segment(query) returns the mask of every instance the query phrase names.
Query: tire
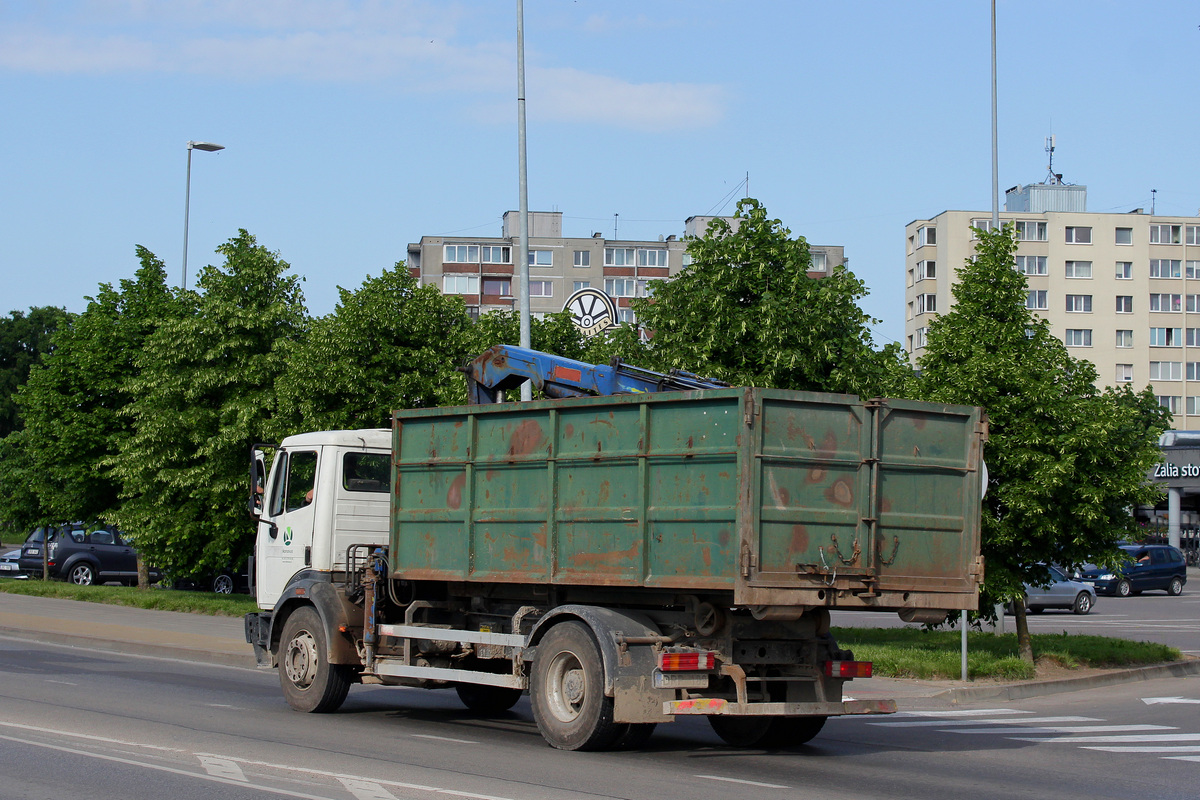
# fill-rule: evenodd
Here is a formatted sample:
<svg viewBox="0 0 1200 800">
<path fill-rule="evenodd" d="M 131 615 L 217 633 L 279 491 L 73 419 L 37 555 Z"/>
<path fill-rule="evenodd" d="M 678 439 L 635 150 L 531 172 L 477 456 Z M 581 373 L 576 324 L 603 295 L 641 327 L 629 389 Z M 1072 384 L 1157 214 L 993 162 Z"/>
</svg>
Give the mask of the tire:
<svg viewBox="0 0 1200 800">
<path fill-rule="evenodd" d="M 79 562 L 72 566 L 67 575 L 67 581 L 73 584 L 83 586 L 96 584 L 96 572 L 94 567 L 88 562 Z"/>
<path fill-rule="evenodd" d="M 455 688 L 460 700 L 466 708 L 473 712 L 485 715 L 494 715 L 508 711 L 517 703 L 521 696 L 522 690 L 513 688 L 474 684 L 458 683 Z"/>
<path fill-rule="evenodd" d="M 717 735 L 727 744 L 734 747 L 746 748 L 755 747 L 766 741 L 773 718 L 760 716 L 729 716 L 713 715 L 708 717 L 709 724 Z"/>
<path fill-rule="evenodd" d="M 614 749 L 629 750 L 635 750 L 640 749 L 648 742 L 657 726 L 657 723 L 630 723 L 625 725 L 625 729 L 617 738 L 614 743 Z"/>
<path fill-rule="evenodd" d="M 294 710 L 310 713 L 325 713 L 335 711 L 345 701 L 350 685 L 350 670 L 346 666 L 329 664 L 328 648 L 323 624 L 315 609 L 307 605 L 292 613 L 285 622 L 280 642 L 278 671 L 285 699 Z"/>
<path fill-rule="evenodd" d="M 799 746 L 808 742 L 820 733 L 828 717 L 819 716 L 817 717 L 777 717 L 772 721 L 767 744 L 772 747 L 786 748 Z"/>
<path fill-rule="evenodd" d="M 1041 606 L 1030 606 L 1028 610 L 1032 613 L 1036 614 L 1040 614 L 1044 612 L 1045 607 Z"/>
<path fill-rule="evenodd" d="M 539 642 L 531 676 L 530 693 L 533 716 L 543 738 L 553 747 L 564 750 L 600 750 L 611 746 L 625 730 L 613 722 L 613 699 L 604 695 L 604 674 L 600 651 L 589 629 L 579 622 L 569 621 L 554 625 Z"/>
<path fill-rule="evenodd" d="M 1167 593 L 1172 596 L 1177 596 L 1181 594 L 1183 590 L 1183 581 L 1177 576 L 1172 578 L 1167 587 Z"/>
<path fill-rule="evenodd" d="M 1133 593 L 1132 588 L 1128 580 L 1122 579 L 1116 585 L 1114 590 L 1115 596 L 1128 597 Z"/>
<path fill-rule="evenodd" d="M 224 573 L 220 573 L 213 579 L 212 590 L 216 594 L 229 595 L 233 593 L 234 583 L 232 576 Z"/>
<path fill-rule="evenodd" d="M 1077 615 L 1085 615 L 1089 613 L 1093 606 L 1093 602 L 1091 596 L 1085 592 L 1080 592 L 1077 596 L 1072 606 L 1073 613 Z"/>
</svg>

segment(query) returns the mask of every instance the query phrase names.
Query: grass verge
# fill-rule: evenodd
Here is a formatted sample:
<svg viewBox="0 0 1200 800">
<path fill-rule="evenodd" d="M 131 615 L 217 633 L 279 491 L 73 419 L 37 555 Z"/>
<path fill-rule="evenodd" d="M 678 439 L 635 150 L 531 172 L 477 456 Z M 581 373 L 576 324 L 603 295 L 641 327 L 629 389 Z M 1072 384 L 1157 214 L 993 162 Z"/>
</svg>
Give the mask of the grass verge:
<svg viewBox="0 0 1200 800">
<path fill-rule="evenodd" d="M 247 595 L 219 595 L 214 593 L 171 590 L 156 588 L 145 591 L 123 586 L 81 586 L 55 581 L 6 579 L 0 582 L 0 592 L 127 606 L 139 608 L 238 617 L 257 609 L 255 599 Z"/>
<path fill-rule="evenodd" d="M 961 633 L 957 631 L 930 631 L 914 628 L 842 628 L 832 631 L 840 647 L 853 649 L 856 659 L 874 662 L 874 675 L 882 677 L 953 680 L 961 678 Z M 1177 661 L 1183 657 L 1178 649 L 1160 644 L 1096 636 L 1064 634 L 1032 634 L 1034 657 L 1068 670 L 1087 667 L 1100 668 L 1128 668 Z M 968 674 L 971 679 L 1028 680 L 1037 677 L 1036 668 L 1018 658 L 1016 633 L 1000 634 L 968 631 Z"/>
</svg>

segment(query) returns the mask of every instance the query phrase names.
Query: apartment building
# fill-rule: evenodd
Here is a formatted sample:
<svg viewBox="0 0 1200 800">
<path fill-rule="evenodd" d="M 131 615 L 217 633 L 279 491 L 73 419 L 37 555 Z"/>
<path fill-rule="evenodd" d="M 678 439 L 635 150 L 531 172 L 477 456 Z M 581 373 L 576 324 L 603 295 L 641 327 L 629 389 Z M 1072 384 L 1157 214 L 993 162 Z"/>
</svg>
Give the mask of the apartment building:
<svg viewBox="0 0 1200 800">
<path fill-rule="evenodd" d="M 1162 404 L 1175 414 L 1175 429 L 1200 430 L 1200 217 L 1157 216 L 1138 209 L 1128 213 L 1087 213 L 1085 186 L 1038 184 L 1009 189 L 1000 222 L 1014 224 L 1019 242 L 1014 266 L 1028 281 L 1027 307 L 1049 321 L 1053 334 L 1063 340 L 1073 356 L 1095 363 L 1100 386 L 1126 384 L 1138 389 L 1150 385 Z M 971 228 L 990 229 L 991 212 L 945 211 L 933 218 L 913 221 L 906 226 L 906 348 L 914 362 L 920 356 L 931 319 L 951 308 L 958 269 L 973 255 L 977 237 Z"/>
<path fill-rule="evenodd" d="M 562 311 L 571 295 L 582 289 L 599 289 L 611 298 L 616 309 L 617 323 L 637 321 L 629 305 L 632 298 L 651 296 L 655 281 L 671 278 L 687 265 L 685 241 L 673 233 L 653 240 L 608 239 L 599 231 L 588 237 L 563 237 L 561 212 L 529 212 L 530 312 L 536 316 Z M 437 284 L 444 294 L 461 295 L 472 317 L 494 310 L 512 308 L 516 298 L 514 259 L 519 247 L 519 213 L 511 211 L 504 213 L 500 237 L 422 236 L 419 242 L 408 245 L 408 270 L 424 284 Z M 820 277 L 845 261 L 843 246 L 810 246 L 813 262 L 809 276 Z M 713 216 L 690 216 L 684 223 L 683 237 L 703 236 Z M 736 225 L 735 218 L 724 218 Z"/>
</svg>

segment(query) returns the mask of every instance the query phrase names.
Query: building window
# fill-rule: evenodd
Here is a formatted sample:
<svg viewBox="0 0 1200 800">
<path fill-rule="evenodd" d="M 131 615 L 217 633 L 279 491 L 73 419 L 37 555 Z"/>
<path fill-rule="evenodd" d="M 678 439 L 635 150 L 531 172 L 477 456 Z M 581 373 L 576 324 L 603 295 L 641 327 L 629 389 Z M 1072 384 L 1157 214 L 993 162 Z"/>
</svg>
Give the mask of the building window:
<svg viewBox="0 0 1200 800">
<path fill-rule="evenodd" d="M 479 288 L 479 280 L 478 276 L 448 274 L 443 276 L 443 294 L 478 294 Z"/>
<path fill-rule="evenodd" d="M 1115 243 L 1119 245 L 1132 245 L 1132 228 L 1124 228 L 1118 227 L 1115 231 Z"/>
<path fill-rule="evenodd" d="M 1092 310 L 1092 295 L 1066 295 L 1066 311 L 1076 313 L 1090 313 Z"/>
<path fill-rule="evenodd" d="M 483 294 L 490 296 L 511 296 L 511 279 L 489 278 L 484 278 L 482 283 L 483 287 Z"/>
<path fill-rule="evenodd" d="M 936 265 L 935 261 L 927 261 L 918 261 L 917 268 L 917 281 L 919 281 L 936 278 Z"/>
<path fill-rule="evenodd" d="M 553 251 L 549 250 L 530 250 L 528 253 L 528 262 L 529 266 L 552 266 L 553 262 Z"/>
<path fill-rule="evenodd" d="M 1191 381 L 1200 381 L 1200 362 L 1186 362 L 1186 380 Z"/>
<path fill-rule="evenodd" d="M 1065 231 L 1065 243 L 1091 244 L 1091 227 L 1066 226 Z"/>
<path fill-rule="evenodd" d="M 1177 381 L 1182 379 L 1182 362 L 1164 361 L 1151 361 L 1149 364 L 1149 376 L 1150 380 L 1160 380 L 1164 381 L 1168 380 Z"/>
<path fill-rule="evenodd" d="M 1200 328 L 1189 328 L 1185 329 L 1185 342 L 1187 347 L 1200 347 Z"/>
<path fill-rule="evenodd" d="M 912 338 L 912 346 L 914 350 L 925 347 L 927 339 L 927 327 L 922 327 L 916 329 Z"/>
<path fill-rule="evenodd" d="M 929 245 L 936 245 L 936 227 L 922 227 L 917 230 L 917 247 Z"/>
<path fill-rule="evenodd" d="M 1116 313 L 1133 313 L 1133 296 L 1116 296 Z"/>
<path fill-rule="evenodd" d="M 1014 224 L 1018 241 L 1048 241 L 1047 228 L 1047 223 L 1043 221 L 1018 221 Z"/>
<path fill-rule="evenodd" d="M 989 232 L 993 230 L 992 222 L 990 218 L 984 219 L 975 219 L 971 221 L 971 228 L 985 232 Z M 978 239 L 979 235 L 977 231 L 972 230 L 972 239 Z M 1001 222 L 1001 226 L 1005 223 Z"/>
<path fill-rule="evenodd" d="M 582 281 L 573 281 L 573 292 L 579 291 L 583 289 L 591 288 L 591 283 L 587 279 Z"/>
<path fill-rule="evenodd" d="M 822 252 L 818 253 L 810 253 L 811 261 L 809 271 L 820 272 L 827 272 L 827 254 Z"/>
<path fill-rule="evenodd" d="M 1132 279 L 1133 266 L 1133 262 L 1116 262 L 1116 267 L 1115 278 L 1123 280 L 1128 280 Z"/>
<path fill-rule="evenodd" d="M 1120 383 L 1133 382 L 1133 364 L 1116 364 L 1116 382 Z"/>
<path fill-rule="evenodd" d="M 1065 333 L 1065 344 L 1069 347 L 1092 347 L 1092 329 L 1067 329 Z"/>
<path fill-rule="evenodd" d="M 1195 415 L 1200 414 L 1200 397 L 1192 396 L 1187 396 L 1187 415 Z"/>
<path fill-rule="evenodd" d="M 635 325 L 637 321 L 636 316 L 632 309 L 626 308 L 618 309 L 618 322 L 624 324 Z"/>
<path fill-rule="evenodd" d="M 467 306 L 466 309 L 468 317 L 473 320 L 478 320 L 480 316 L 480 310 L 478 306 Z"/>
<path fill-rule="evenodd" d="M 1182 240 L 1181 233 L 1181 225 L 1157 224 L 1150 225 L 1150 244 L 1180 244 Z"/>
<path fill-rule="evenodd" d="M 1193 294 L 1185 295 L 1185 308 L 1188 313 L 1195 313 L 1200 311 L 1200 295 Z"/>
<path fill-rule="evenodd" d="M 936 295 L 932 294 L 922 294 L 917 296 L 916 314 L 932 313 L 936 313 Z"/>
<path fill-rule="evenodd" d="M 1179 414 L 1180 397 L 1176 396 L 1156 395 L 1157 402 L 1173 414 Z"/>
<path fill-rule="evenodd" d="M 638 266 L 655 267 L 664 267 L 668 266 L 668 251 L 665 249 L 639 249 L 637 252 Z"/>
<path fill-rule="evenodd" d="M 612 247 L 610 248 L 605 248 L 605 266 L 633 266 L 635 263 L 635 248 L 620 248 Z"/>
<path fill-rule="evenodd" d="M 1133 330 L 1116 330 L 1116 337 L 1115 346 L 1118 348 L 1133 348 Z"/>
<path fill-rule="evenodd" d="M 1065 276 L 1068 278 L 1092 278 L 1092 262 L 1088 261 L 1067 261 L 1065 264 Z"/>
<path fill-rule="evenodd" d="M 1027 293 L 1027 299 L 1026 308 L 1033 310 L 1043 310 L 1048 308 L 1047 290 L 1029 290 Z"/>
<path fill-rule="evenodd" d="M 1149 311 L 1154 312 L 1179 312 L 1181 309 L 1181 295 L 1177 294 L 1161 293 L 1152 293 L 1150 296 Z"/>
<path fill-rule="evenodd" d="M 511 264 L 511 247 L 507 246 L 483 246 L 481 249 L 482 263 L 489 264 Z"/>
<path fill-rule="evenodd" d="M 625 297 L 632 297 L 636 296 L 636 291 L 637 281 L 632 278 L 611 278 L 605 279 L 604 286 L 605 293 L 614 298 Z"/>
<path fill-rule="evenodd" d="M 551 281 L 539 280 L 531 280 L 529 283 L 529 297 L 553 297 L 553 284 Z"/>
<path fill-rule="evenodd" d="M 1151 327 L 1150 330 L 1150 341 L 1149 343 L 1151 347 L 1177 347 L 1181 346 L 1182 334 L 1182 328 Z"/>
<path fill-rule="evenodd" d="M 1186 243 L 1190 245 L 1200 245 L 1200 226 L 1188 225 L 1190 226 L 1186 226 Z"/>
<path fill-rule="evenodd" d="M 577 250 L 573 252 L 573 266 L 576 267 L 583 268 L 590 267 L 590 250 Z"/>
<path fill-rule="evenodd" d="M 479 245 L 444 245 L 443 263 L 479 263 Z"/>
<path fill-rule="evenodd" d="M 1163 259 L 1150 259 L 1150 278 L 1181 278 L 1181 260 Z"/>
<path fill-rule="evenodd" d="M 1193 279 L 1200 278 L 1200 261 L 1194 260 L 1186 261 L 1185 274 L 1188 279 Z"/>
<path fill-rule="evenodd" d="M 1029 276 L 1044 276 L 1048 274 L 1047 269 L 1047 258 L 1044 256 L 1019 256 L 1015 256 L 1015 263 L 1017 271 Z"/>
</svg>

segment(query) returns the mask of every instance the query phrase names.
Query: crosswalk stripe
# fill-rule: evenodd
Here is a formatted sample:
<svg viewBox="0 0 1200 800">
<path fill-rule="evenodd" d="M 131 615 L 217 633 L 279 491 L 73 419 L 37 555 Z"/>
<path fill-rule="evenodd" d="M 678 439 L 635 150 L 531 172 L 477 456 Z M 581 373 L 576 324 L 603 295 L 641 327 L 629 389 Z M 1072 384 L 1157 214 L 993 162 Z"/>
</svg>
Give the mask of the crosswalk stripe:
<svg viewBox="0 0 1200 800">
<path fill-rule="evenodd" d="M 1025 717 L 990 719 L 978 719 L 970 718 L 962 721 L 972 724 L 1017 725 L 1070 722 L 1098 722 L 1103 720 L 1096 718 L 1080 716 L 1060 716 L 1058 717 Z M 866 722 L 870 725 L 885 727 L 920 727 L 941 726 L 952 724 L 959 720 L 937 719 L 921 719 L 923 720 L 900 721 Z"/>
<path fill-rule="evenodd" d="M 1022 710 L 1006 709 L 963 709 L 961 710 L 933 711 L 912 711 L 898 712 L 889 716 L 893 718 L 906 718 L 910 717 L 927 718 L 948 718 L 982 716 L 988 716 L 1006 714 L 1030 714 L 1034 712 Z"/>
<path fill-rule="evenodd" d="M 1179 733 L 1175 734 L 1110 735 L 1096 736 L 1027 737 L 1011 737 L 1017 740 L 1038 743 L 1043 742 L 1066 743 L 1091 743 L 1110 742 L 1114 743 L 1167 742 L 1200 741 L 1200 734 L 1194 733 Z"/>
<path fill-rule="evenodd" d="M 1115 746 L 1085 746 L 1082 749 L 1112 752 L 1141 753 L 1152 753 L 1166 755 L 1173 753 L 1200 753 L 1200 745 L 1158 746 L 1141 746 L 1137 745 Z"/>
<path fill-rule="evenodd" d="M 339 777 L 338 779 L 357 800 L 398 800 L 394 795 L 377 782 Z"/>
<path fill-rule="evenodd" d="M 220 778 L 241 781 L 247 780 L 240 766 L 236 763 L 227 759 L 209 756 L 198 756 L 200 763 L 209 775 Z"/>
<path fill-rule="evenodd" d="M 1115 733 L 1160 730 L 1177 730 L 1177 727 L 1146 724 L 1131 725 L 1066 726 L 1057 726 L 1051 725 L 1007 728 L 995 727 L 955 728 L 944 728 L 942 732 L 965 734 L 998 734 L 1008 736 L 1017 733 L 1025 734 L 1048 733 L 1069 733 L 1067 734 L 1096 732 Z"/>
</svg>

